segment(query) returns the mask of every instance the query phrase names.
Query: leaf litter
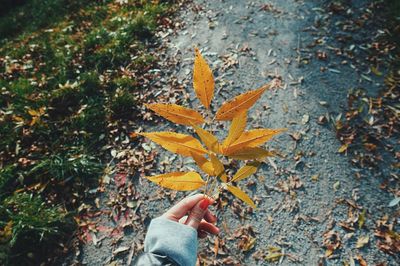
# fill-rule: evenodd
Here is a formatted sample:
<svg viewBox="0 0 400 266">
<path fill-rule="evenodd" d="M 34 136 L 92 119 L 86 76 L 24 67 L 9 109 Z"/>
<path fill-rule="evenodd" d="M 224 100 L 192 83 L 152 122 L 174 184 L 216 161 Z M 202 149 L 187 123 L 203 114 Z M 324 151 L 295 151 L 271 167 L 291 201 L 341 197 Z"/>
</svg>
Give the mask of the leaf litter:
<svg viewBox="0 0 400 266">
<path fill-rule="evenodd" d="M 285 250 L 277 246 L 272 246 L 265 248 L 258 246 L 263 242 L 262 237 L 249 228 L 236 231 L 238 235 L 237 242 L 233 239 L 225 238 L 218 238 L 218 241 L 214 240 L 204 246 L 204 250 L 200 251 L 199 258 L 199 263 L 206 263 L 212 265 L 233 265 L 245 261 L 244 257 L 231 254 L 234 247 L 232 244 L 237 243 L 237 248 L 245 253 L 259 254 L 259 256 L 264 262 L 268 260 L 282 262 L 283 259 L 290 259 Z M 364 243 L 360 250 L 373 248 L 375 242 L 379 238 L 378 247 L 383 251 L 393 255 L 396 250 L 396 227 L 394 218 L 384 217 L 381 223 L 377 223 L 371 228 L 373 221 L 369 221 L 367 217 L 369 216 L 364 207 L 360 207 L 363 203 L 348 199 L 337 203 L 339 205 L 348 206 L 349 210 L 347 213 L 348 217 L 341 223 L 341 227 L 350 232 L 349 234 L 355 233 L 357 237 L 353 239 L 353 248 L 356 248 L 357 240 L 361 239 L 360 244 Z M 279 203 L 274 207 L 274 211 L 278 213 L 287 210 L 291 211 L 296 210 L 296 194 L 300 194 L 305 185 L 295 175 L 291 175 L 291 179 L 279 182 L 276 186 L 264 185 L 269 193 L 286 193 L 285 203 Z M 324 246 L 326 250 L 324 255 L 336 262 L 337 255 L 341 253 L 348 244 L 348 239 L 352 239 L 353 235 L 347 235 L 337 229 L 333 230 L 332 228 L 321 234 L 324 240 L 319 242 L 320 247 Z M 154 93 L 154 95 L 160 96 L 167 102 L 171 102 L 180 104 L 186 102 L 190 97 L 185 88 L 185 81 L 179 82 L 174 78 L 172 78 L 170 87 Z M 252 209 L 246 209 L 235 201 L 230 203 L 229 198 L 224 195 L 218 198 L 216 207 L 219 210 L 225 207 L 229 207 L 234 215 L 242 221 L 246 221 L 247 217 L 252 214 Z M 342 56 L 337 49 L 326 49 L 320 56 L 319 61 L 328 62 L 335 56 Z M 140 167 L 142 174 L 148 174 L 152 166 L 151 162 L 157 152 L 152 152 L 151 149 L 147 149 L 148 154 L 145 160 L 149 163 L 144 167 Z M 339 3 L 334 5 L 328 5 L 322 12 L 331 12 L 328 16 L 335 16 L 343 10 Z M 178 195 L 174 192 L 157 192 L 157 196 L 148 200 L 153 201 L 159 200 L 164 196 L 172 200 Z M 165 156 L 164 170 L 180 170 L 179 166 L 171 168 L 172 163 L 176 157 Z M 313 123 L 314 115 L 308 114 L 304 114 L 301 121 L 293 122 L 306 126 Z M 357 255 L 355 256 L 349 256 L 349 261 L 357 261 L 363 265 L 367 263 L 366 260 L 371 258 L 364 255 Z M 142 114 L 146 121 L 163 121 L 143 109 Z M 324 219 L 318 218 L 313 219 L 305 215 L 298 219 L 300 223 L 313 221 L 318 223 Z M 309 134 L 305 131 L 299 135 L 302 137 L 295 136 L 295 142 L 307 141 Z M 232 70 L 232 66 L 240 66 L 240 59 L 236 63 L 227 67 L 222 64 L 219 69 L 224 75 L 224 71 Z M 358 231 L 375 229 L 375 237 L 368 236 L 367 244 L 365 234 Z M 276 164 L 272 166 L 275 170 L 277 174 L 289 171 Z M 325 179 L 323 173 L 318 173 L 318 177 L 314 181 L 317 185 Z M 342 153 L 346 153 L 354 147 L 351 143 L 344 149 Z M 333 74 L 338 74 L 336 68 L 330 67 L 326 69 Z M 299 157 L 298 162 L 302 161 L 301 157 L 306 157 L 307 152 L 299 152 Z M 195 4 L 192 8 L 199 11 L 204 10 L 202 6 Z M 302 57 L 300 62 L 310 61 L 312 57 L 307 59 Z M 337 189 L 340 191 L 341 187 L 346 185 L 340 182 Z M 302 260 L 293 255 L 294 262 Z M 349 29 L 351 29 L 347 21 L 343 24 Z M 322 106 L 328 109 L 329 105 L 323 102 Z M 219 76 L 216 79 L 216 84 L 220 83 Z M 223 87 L 220 92 L 226 95 Z M 346 52 L 346 56 L 351 56 L 350 52 Z M 229 224 L 225 223 L 226 232 Z M 145 157 L 139 159 L 135 159 L 136 163 Z M 333 121 L 339 124 L 338 120 L 333 119 Z M 372 125 L 375 120 L 369 120 Z M 240 20 L 247 21 L 248 19 L 243 18 Z M 392 190 L 396 196 L 398 192 Z M 306 188 L 310 185 L 305 182 Z M 255 196 L 256 203 L 259 199 Z M 279 11 L 275 15 L 279 16 Z M 300 54 L 304 56 L 304 51 Z M 345 141 L 350 141 L 347 137 Z M 326 217 L 330 217 L 328 212 Z M 314 10 L 316 13 L 321 11 Z M 206 255 L 211 253 L 213 256 Z M 390 106 L 388 110 L 392 110 Z"/>
</svg>

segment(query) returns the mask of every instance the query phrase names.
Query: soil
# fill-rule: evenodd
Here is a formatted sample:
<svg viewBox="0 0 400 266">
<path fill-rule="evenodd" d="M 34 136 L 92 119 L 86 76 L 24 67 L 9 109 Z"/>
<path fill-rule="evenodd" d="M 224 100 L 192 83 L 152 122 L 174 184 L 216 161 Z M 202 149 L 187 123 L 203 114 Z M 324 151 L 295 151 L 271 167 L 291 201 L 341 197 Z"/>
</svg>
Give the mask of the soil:
<svg viewBox="0 0 400 266">
<path fill-rule="evenodd" d="M 354 174 L 364 170 L 354 168 L 345 154 L 337 152 L 341 146 L 331 123 L 318 121 L 320 116 L 332 117 L 343 112 L 347 103 L 347 94 L 350 89 L 361 87 L 375 94 L 383 81 L 378 76 L 363 77 L 366 61 L 346 59 L 335 54 L 335 48 L 351 47 L 350 41 L 340 43 L 333 36 L 338 34 L 335 14 L 327 12 L 328 3 L 317 1 L 261 1 L 196 1 L 183 7 L 175 19 L 182 24 L 179 30 L 159 32 L 159 39 L 166 53 L 160 56 L 162 69 L 153 71 L 161 74 L 150 82 L 151 94 L 147 99 L 180 103 L 195 108 L 200 106 L 192 90 L 192 70 L 195 46 L 199 47 L 213 70 L 216 81 L 216 93 L 212 106 L 214 113 L 224 101 L 248 90 L 257 88 L 275 78 L 281 81 L 281 87 L 266 92 L 250 111 L 248 128 L 288 128 L 288 131 L 270 141 L 267 147 L 277 150 L 282 155 L 264 163 L 254 176 L 240 184 L 256 202 L 258 209 L 253 211 L 227 193 L 222 197 L 230 200 L 228 205 L 217 210 L 218 224 L 221 228 L 218 256 L 214 255 L 215 236 L 200 240 L 199 261 L 209 264 L 264 265 L 270 263 L 264 259 L 269 246 L 279 247 L 284 254 L 276 263 L 283 265 L 342 265 L 344 261 L 353 264 L 359 254 L 370 266 L 384 262 L 388 265 L 399 265 L 400 257 L 388 255 L 377 248 L 377 239 L 374 235 L 375 223 L 385 215 L 393 215 L 397 207 L 387 207 L 393 196 L 380 188 L 381 178 L 365 172 L 362 179 Z M 106 187 L 107 191 L 99 196 L 102 214 L 95 219 L 99 223 L 114 229 L 124 221 L 123 230 L 110 236 L 100 230 L 95 239 L 79 247 L 64 264 L 105 265 L 123 265 L 141 251 L 146 228 L 151 219 L 158 216 L 185 195 L 168 191 L 151 184 L 137 172 L 128 169 L 124 172 L 135 172 L 127 178 L 134 183 L 130 189 L 122 189 L 133 202 L 131 215 L 122 221 L 111 218 L 114 205 L 122 196 L 114 177 Z M 153 148 L 157 153 L 153 160 L 147 163 L 146 174 L 157 174 L 175 170 L 196 168 L 191 160 L 171 154 L 145 140 L 134 140 L 129 150 Z M 136 129 L 147 131 L 175 130 L 187 132 L 184 127 L 177 127 L 155 116 L 139 123 Z M 339 223 L 348 221 L 350 213 L 359 214 L 366 210 L 365 224 L 360 228 L 356 218 L 353 230 L 347 230 Z M 339 235 L 341 244 L 330 257 L 326 257 L 326 243 L 329 232 Z M 356 41 L 365 37 L 364 31 L 356 31 L 352 37 L 354 52 L 362 58 L 363 52 Z M 349 16 L 358 16 L 367 1 L 352 1 Z M 241 244 L 252 231 L 256 240 L 254 246 L 246 252 Z M 214 127 L 214 132 L 221 140 L 226 133 L 228 122 Z M 369 243 L 361 248 L 356 248 L 356 243 L 360 236 L 369 236 Z M 312 47 L 317 42 L 323 43 Z"/>
</svg>

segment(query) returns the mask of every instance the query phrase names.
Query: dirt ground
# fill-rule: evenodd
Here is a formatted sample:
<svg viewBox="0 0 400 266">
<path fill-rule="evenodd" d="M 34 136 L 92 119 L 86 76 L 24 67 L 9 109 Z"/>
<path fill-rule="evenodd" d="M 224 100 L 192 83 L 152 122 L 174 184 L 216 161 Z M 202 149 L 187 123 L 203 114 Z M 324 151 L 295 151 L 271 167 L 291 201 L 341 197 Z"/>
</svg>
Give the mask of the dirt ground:
<svg viewBox="0 0 400 266">
<path fill-rule="evenodd" d="M 199 261 L 208 265 L 264 265 L 268 264 L 297 265 L 362 265 L 364 259 L 369 265 L 399 265 L 400 255 L 389 255 L 379 250 L 374 232 L 376 221 L 387 215 L 392 218 L 399 207 L 387 207 L 393 196 L 379 188 L 381 179 L 366 172 L 360 180 L 354 176 L 363 169 L 353 168 L 345 154 L 338 152 L 340 146 L 331 123 L 318 121 L 319 116 L 330 116 L 342 113 L 347 103 L 347 94 L 350 88 L 362 87 L 375 94 L 383 81 L 375 76 L 365 76 L 361 45 L 356 42 L 365 37 L 362 31 L 354 32 L 353 43 L 345 42 L 340 43 L 334 37 L 338 32 L 335 16 L 326 11 L 327 4 L 320 1 L 276 1 L 196 1 L 182 8 L 176 20 L 182 24 L 176 32 L 171 30 L 158 33 L 165 54 L 160 55 L 160 69 L 151 70 L 157 74 L 149 83 L 150 93 L 145 99 L 160 102 L 178 102 L 194 108 L 199 106 L 192 89 L 193 46 L 198 46 L 213 70 L 216 81 L 216 94 L 212 108 L 215 112 L 222 102 L 248 90 L 257 88 L 275 78 L 281 79 L 281 87 L 265 93 L 248 114 L 250 127 L 280 128 L 285 127 L 289 130 L 269 143 L 269 148 L 279 151 L 282 156 L 266 162 L 254 176 L 248 179 L 247 186 L 242 185 L 255 201 L 259 209 L 253 211 L 227 193 L 224 197 L 230 198 L 230 204 L 217 210 L 218 224 L 222 231 L 218 240 L 218 255 L 215 255 L 215 236 L 200 240 Z M 98 209 L 94 218 L 98 230 L 85 245 L 78 245 L 72 256 L 63 264 L 104 265 L 124 265 L 141 251 L 146 228 L 151 220 L 185 195 L 164 190 L 143 179 L 143 174 L 156 174 L 173 170 L 197 168 L 191 160 L 178 157 L 143 139 L 133 141 L 126 149 L 117 150 L 132 158 L 121 160 L 116 174 L 104 183 L 105 192 L 93 194 L 93 199 L 98 199 Z M 147 114 L 143 107 L 142 112 L 147 120 L 140 122 L 134 130 L 152 131 L 169 130 L 188 131 L 183 127 L 177 128 L 158 117 Z M 336 47 L 353 49 L 360 59 L 351 59 L 335 54 Z M 365 6 L 365 1 L 352 1 L 349 16 L 359 16 Z M 227 132 L 226 124 L 222 124 L 213 131 L 221 140 Z M 276 262 L 269 261 L 274 253 L 268 247 L 281 248 Z M 115 218 L 115 210 L 122 211 L 131 210 L 125 217 Z M 132 166 L 132 160 L 138 164 L 145 159 L 145 167 L 139 169 Z M 356 248 L 359 238 L 369 240 L 362 247 Z M 334 246 L 332 255 L 326 256 L 329 245 Z M 365 209 L 365 223 L 361 220 Z"/>
</svg>

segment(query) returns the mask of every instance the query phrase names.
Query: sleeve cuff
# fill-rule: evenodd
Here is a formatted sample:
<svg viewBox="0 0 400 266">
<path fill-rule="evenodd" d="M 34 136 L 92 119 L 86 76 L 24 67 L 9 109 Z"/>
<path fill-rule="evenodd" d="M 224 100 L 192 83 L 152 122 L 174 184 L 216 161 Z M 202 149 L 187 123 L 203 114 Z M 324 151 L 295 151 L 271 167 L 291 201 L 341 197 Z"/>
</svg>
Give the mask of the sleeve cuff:
<svg viewBox="0 0 400 266">
<path fill-rule="evenodd" d="M 175 261 L 178 265 L 185 266 L 195 265 L 197 258 L 197 247 L 198 243 L 197 238 L 197 231 L 192 227 L 172 221 L 163 217 L 159 217 L 152 220 L 145 239 L 145 252 L 148 252 L 156 254 L 164 255 Z"/>
</svg>

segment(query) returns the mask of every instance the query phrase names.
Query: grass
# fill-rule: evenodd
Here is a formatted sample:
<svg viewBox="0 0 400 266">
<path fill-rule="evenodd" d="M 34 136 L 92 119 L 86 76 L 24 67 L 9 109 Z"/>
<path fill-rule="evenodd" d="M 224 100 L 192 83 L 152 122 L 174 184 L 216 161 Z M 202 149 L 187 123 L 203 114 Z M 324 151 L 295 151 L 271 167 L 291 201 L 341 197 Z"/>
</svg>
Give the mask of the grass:
<svg viewBox="0 0 400 266">
<path fill-rule="evenodd" d="M 73 216 L 83 193 L 95 185 L 103 170 L 104 155 L 102 149 L 107 143 L 109 136 L 108 125 L 119 120 L 135 119 L 137 99 L 141 87 L 137 80 L 126 77 L 120 70 L 122 66 L 139 75 L 154 64 L 155 58 L 149 54 L 146 45 L 152 38 L 160 17 L 170 14 L 174 3 L 153 1 L 132 1 L 119 5 L 116 1 L 60 0 L 25 0 L 18 1 L 0 0 L 2 7 L 0 21 L 0 177 L 0 265 L 30 265 L 51 264 L 55 256 L 62 254 L 62 244 L 74 229 Z"/>
</svg>

